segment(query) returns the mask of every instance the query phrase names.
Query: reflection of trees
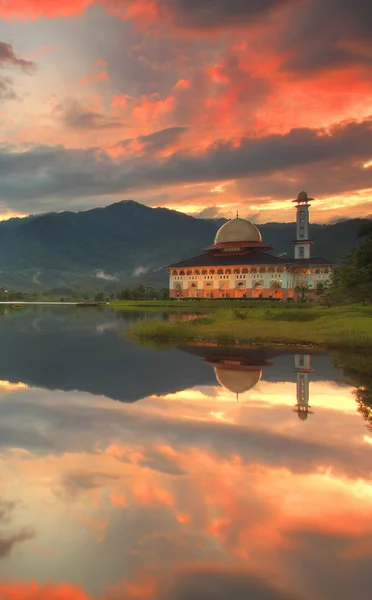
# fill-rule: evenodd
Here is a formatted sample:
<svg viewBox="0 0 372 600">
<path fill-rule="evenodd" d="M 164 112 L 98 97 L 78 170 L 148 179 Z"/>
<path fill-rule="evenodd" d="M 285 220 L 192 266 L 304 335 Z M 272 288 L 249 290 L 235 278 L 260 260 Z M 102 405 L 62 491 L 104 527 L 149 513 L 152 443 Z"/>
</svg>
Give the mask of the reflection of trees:
<svg viewBox="0 0 372 600">
<path fill-rule="evenodd" d="M 358 355 L 342 354 L 338 354 L 335 358 L 336 365 L 341 369 L 349 383 L 355 387 L 354 394 L 357 405 L 357 412 L 364 418 L 367 423 L 367 428 L 372 431 L 372 374 L 370 358 Z"/>
</svg>

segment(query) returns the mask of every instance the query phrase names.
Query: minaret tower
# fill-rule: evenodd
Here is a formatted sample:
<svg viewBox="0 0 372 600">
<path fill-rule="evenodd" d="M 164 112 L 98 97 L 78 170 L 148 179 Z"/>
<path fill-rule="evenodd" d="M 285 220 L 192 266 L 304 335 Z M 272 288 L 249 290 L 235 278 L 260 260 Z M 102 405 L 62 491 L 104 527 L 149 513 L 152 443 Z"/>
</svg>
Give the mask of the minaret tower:
<svg viewBox="0 0 372 600">
<path fill-rule="evenodd" d="M 312 371 L 310 364 L 310 355 L 295 355 L 295 371 L 297 375 L 297 404 L 294 410 L 298 415 L 301 420 L 306 420 L 309 414 L 313 414 L 310 409 L 309 400 L 309 375 Z"/>
<path fill-rule="evenodd" d="M 309 201 L 313 200 L 312 198 L 308 198 L 307 192 L 302 191 L 293 202 L 296 202 L 297 214 L 297 230 L 294 250 L 296 259 L 303 259 L 310 258 L 310 247 L 312 243 L 309 239 L 309 210 L 310 206 Z"/>
</svg>

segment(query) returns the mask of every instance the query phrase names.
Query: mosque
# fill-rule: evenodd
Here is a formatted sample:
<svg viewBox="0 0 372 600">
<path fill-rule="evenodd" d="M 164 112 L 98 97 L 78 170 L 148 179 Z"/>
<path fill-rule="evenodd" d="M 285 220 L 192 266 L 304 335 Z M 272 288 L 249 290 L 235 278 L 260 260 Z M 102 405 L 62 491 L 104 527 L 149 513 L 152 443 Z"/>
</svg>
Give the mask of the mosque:
<svg viewBox="0 0 372 600">
<path fill-rule="evenodd" d="M 232 298 L 297 300 L 302 288 L 310 298 L 321 293 L 332 274 L 333 266 L 332 261 L 319 257 L 311 257 L 311 248 L 312 242 L 309 238 L 310 199 L 306 192 L 301 192 L 295 201 L 297 210 L 297 230 L 294 242 L 294 258 L 278 257 L 269 252 L 274 248 L 263 241 L 259 229 L 252 223 L 238 216 L 225 223 L 218 231 L 213 244 L 204 249 L 200 255 L 179 262 L 166 267 L 170 277 L 170 298 L 206 298 L 213 299 Z"/>
</svg>

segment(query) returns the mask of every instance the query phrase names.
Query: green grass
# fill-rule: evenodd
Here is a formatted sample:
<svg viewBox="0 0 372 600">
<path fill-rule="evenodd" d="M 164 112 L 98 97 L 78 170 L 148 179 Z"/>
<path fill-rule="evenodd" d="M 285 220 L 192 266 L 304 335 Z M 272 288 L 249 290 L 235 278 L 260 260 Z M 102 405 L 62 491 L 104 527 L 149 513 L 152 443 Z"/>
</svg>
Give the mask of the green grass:
<svg viewBox="0 0 372 600">
<path fill-rule="evenodd" d="M 137 324 L 127 333 L 132 336 L 150 339 L 184 341 L 197 343 L 208 342 L 224 345 L 274 344 L 319 346 L 352 350 L 372 351 L 372 306 L 354 306 L 327 308 L 318 306 L 303 308 L 276 305 L 275 308 L 263 308 L 247 309 L 226 308 L 213 313 L 206 318 L 188 322 L 177 322 L 173 323 L 152 321 L 148 321 Z"/>
</svg>

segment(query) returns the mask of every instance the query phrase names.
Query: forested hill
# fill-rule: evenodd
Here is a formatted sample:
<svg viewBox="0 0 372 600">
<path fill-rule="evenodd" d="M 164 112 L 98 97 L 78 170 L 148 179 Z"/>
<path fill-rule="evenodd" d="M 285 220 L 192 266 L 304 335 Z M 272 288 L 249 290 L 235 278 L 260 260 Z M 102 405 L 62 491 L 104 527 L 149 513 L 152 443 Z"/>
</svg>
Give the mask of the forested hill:
<svg viewBox="0 0 372 600">
<path fill-rule="evenodd" d="M 34 289 L 62 285 L 77 285 L 103 287 L 108 283 L 122 285 L 146 282 L 150 285 L 161 285 L 167 281 L 162 267 L 178 260 L 198 254 L 202 248 L 212 243 L 216 232 L 222 221 L 194 218 L 179 212 L 161 208 L 153 209 L 130 200 L 116 203 L 106 207 L 76 213 L 72 212 L 52 213 L 0 222 L 0 287 L 16 287 L 20 289 Z M 310 232 L 314 242 L 313 255 L 324 256 L 335 261 L 358 244 L 357 232 L 364 220 L 354 219 L 330 225 L 311 225 Z M 264 239 L 275 248 L 274 253 L 292 256 L 295 223 L 269 223 L 259 226 Z"/>
</svg>

